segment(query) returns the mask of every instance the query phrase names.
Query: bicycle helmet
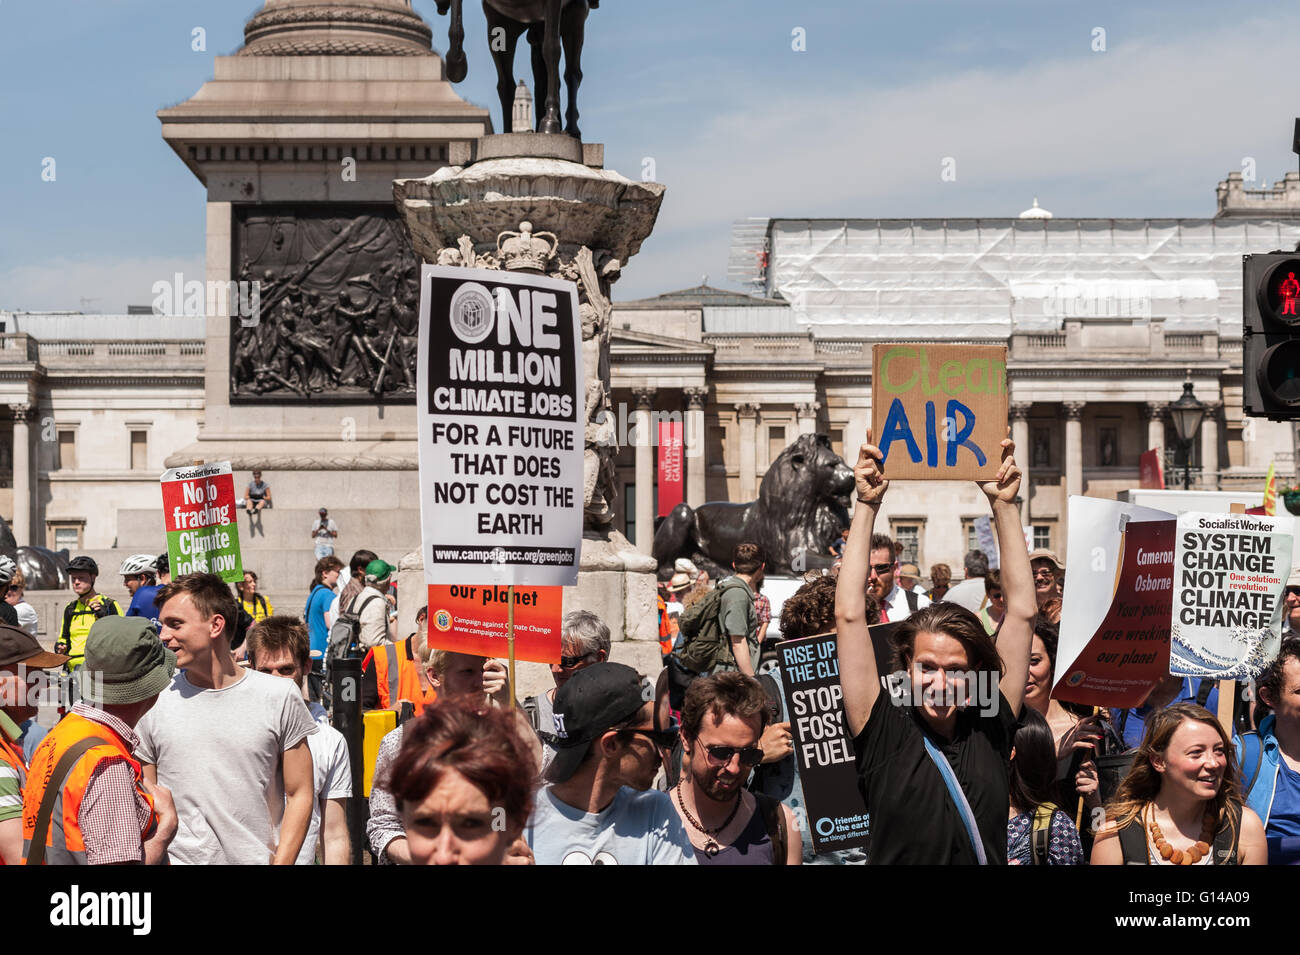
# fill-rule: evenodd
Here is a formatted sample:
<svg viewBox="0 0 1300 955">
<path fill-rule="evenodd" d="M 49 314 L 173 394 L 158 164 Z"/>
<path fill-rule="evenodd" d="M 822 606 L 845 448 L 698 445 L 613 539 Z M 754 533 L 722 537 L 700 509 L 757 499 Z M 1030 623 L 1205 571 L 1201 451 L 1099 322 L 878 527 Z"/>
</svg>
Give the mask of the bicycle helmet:
<svg viewBox="0 0 1300 955">
<path fill-rule="evenodd" d="M 155 563 L 156 559 L 153 555 L 145 554 L 134 554 L 125 559 L 121 565 L 119 573 L 124 576 L 143 574 L 155 575 L 156 571 Z"/>
<path fill-rule="evenodd" d="M 16 570 L 16 565 L 13 559 L 0 554 L 0 585 L 7 585 L 12 579 Z"/>
<path fill-rule="evenodd" d="M 70 561 L 67 568 L 68 572 L 85 572 L 97 576 L 99 571 L 97 564 L 92 558 L 84 555 L 79 555 Z"/>
</svg>

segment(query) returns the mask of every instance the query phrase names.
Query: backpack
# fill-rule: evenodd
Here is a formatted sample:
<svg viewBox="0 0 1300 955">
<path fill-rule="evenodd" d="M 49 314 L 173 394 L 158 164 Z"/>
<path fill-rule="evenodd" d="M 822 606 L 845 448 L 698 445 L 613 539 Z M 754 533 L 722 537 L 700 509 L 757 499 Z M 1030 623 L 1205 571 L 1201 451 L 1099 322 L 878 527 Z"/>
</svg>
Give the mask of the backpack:
<svg viewBox="0 0 1300 955">
<path fill-rule="evenodd" d="M 1058 808 L 1055 804 L 1048 802 L 1042 804 L 1036 808 L 1032 822 L 1031 835 L 1032 854 L 1031 859 L 1033 865 L 1050 865 L 1049 850 L 1050 828 L 1052 816 Z"/>
<path fill-rule="evenodd" d="M 330 629 L 325 657 L 327 669 L 334 659 L 347 655 L 358 639 L 360 628 L 360 615 L 371 601 L 383 598 L 373 594 L 362 603 L 361 607 L 354 610 L 356 600 L 355 596 L 347 611 L 340 612 L 339 616 Z"/>
<path fill-rule="evenodd" d="M 676 652 L 683 668 L 698 673 L 708 673 L 719 665 L 735 663 L 729 640 L 721 631 L 720 614 L 722 595 L 725 590 L 744 585 L 741 581 L 730 585 L 723 581 L 716 588 L 694 603 L 679 617 L 679 632 L 683 638 L 683 646 Z"/>
</svg>

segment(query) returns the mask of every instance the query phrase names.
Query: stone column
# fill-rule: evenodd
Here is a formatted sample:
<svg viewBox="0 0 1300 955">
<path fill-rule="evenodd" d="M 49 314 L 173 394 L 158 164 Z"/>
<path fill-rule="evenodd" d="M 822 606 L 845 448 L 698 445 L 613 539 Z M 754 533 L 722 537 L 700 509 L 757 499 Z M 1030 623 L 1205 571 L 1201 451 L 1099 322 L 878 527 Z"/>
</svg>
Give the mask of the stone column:
<svg viewBox="0 0 1300 955">
<path fill-rule="evenodd" d="M 635 420 L 636 431 L 635 472 L 636 500 L 635 504 L 636 546 L 642 552 L 647 554 L 651 552 L 654 533 L 654 452 L 656 436 L 651 433 L 651 410 L 656 388 L 632 388 L 636 403 Z"/>
<path fill-rule="evenodd" d="M 685 387 L 683 391 L 688 401 L 687 417 L 684 423 L 684 462 L 686 470 L 686 503 L 693 508 L 706 502 L 706 471 L 707 467 L 706 450 L 707 431 L 704 410 L 708 394 L 708 387 Z"/>
<path fill-rule="evenodd" d="M 1032 406 L 1032 402 L 1012 402 L 1009 406 L 1009 413 L 1012 423 L 1012 437 L 1015 444 L 1015 455 L 1020 467 L 1022 477 L 1020 494 L 1022 499 L 1021 516 L 1022 524 L 1028 525 L 1030 520 L 1030 512 L 1031 484 L 1029 463 L 1031 454 L 1028 416 Z"/>
<path fill-rule="evenodd" d="M 1165 445 L 1164 417 L 1168 404 L 1164 402 L 1147 402 L 1143 407 L 1143 415 L 1147 422 L 1147 450 L 1157 449 L 1163 465 Z"/>
<path fill-rule="evenodd" d="M 34 418 L 34 408 L 30 404 L 10 405 L 13 418 L 13 532 L 18 546 L 44 545 L 45 541 L 34 541 L 31 536 L 32 492 L 33 488 L 30 432 L 28 423 Z"/>
<path fill-rule="evenodd" d="M 1082 466 L 1082 432 L 1081 419 L 1086 404 L 1082 402 L 1063 402 L 1063 409 L 1066 419 L 1065 467 L 1067 499 L 1064 503 L 1063 513 L 1066 517 L 1067 533 L 1068 535 L 1068 496 L 1081 495 L 1083 491 Z"/>
<path fill-rule="evenodd" d="M 740 503 L 755 500 L 757 492 L 757 450 L 756 443 L 757 421 L 760 404 L 747 402 L 735 404 L 739 419 L 739 461 L 740 483 Z"/>
<path fill-rule="evenodd" d="M 797 418 L 798 431 L 799 435 L 816 433 L 816 415 L 821 406 L 819 401 L 808 402 L 796 403 L 795 407 Z"/>
<path fill-rule="evenodd" d="M 1205 414 L 1201 427 L 1202 457 L 1202 483 L 1205 490 L 1217 491 L 1219 486 L 1218 427 L 1218 417 L 1222 404 L 1215 402 L 1207 402 Z"/>
</svg>

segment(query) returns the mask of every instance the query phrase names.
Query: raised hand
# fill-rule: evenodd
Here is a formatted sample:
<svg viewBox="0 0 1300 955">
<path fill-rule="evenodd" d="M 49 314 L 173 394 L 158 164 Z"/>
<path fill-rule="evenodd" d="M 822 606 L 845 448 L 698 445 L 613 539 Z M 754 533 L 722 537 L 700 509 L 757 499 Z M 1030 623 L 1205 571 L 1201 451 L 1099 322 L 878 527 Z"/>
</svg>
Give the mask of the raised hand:
<svg viewBox="0 0 1300 955">
<path fill-rule="evenodd" d="M 991 505 L 1014 503 L 1020 489 L 1021 472 L 1014 459 L 1015 443 L 1008 437 L 1001 441 L 1001 463 L 996 477 L 993 481 L 976 483 L 988 498 Z"/>
<path fill-rule="evenodd" d="M 879 448 L 871 443 L 872 437 L 871 428 L 866 431 L 866 442 L 860 447 L 858 459 L 854 469 L 856 497 L 858 502 L 870 505 L 879 505 L 890 484 L 883 474 L 883 456 Z"/>
</svg>

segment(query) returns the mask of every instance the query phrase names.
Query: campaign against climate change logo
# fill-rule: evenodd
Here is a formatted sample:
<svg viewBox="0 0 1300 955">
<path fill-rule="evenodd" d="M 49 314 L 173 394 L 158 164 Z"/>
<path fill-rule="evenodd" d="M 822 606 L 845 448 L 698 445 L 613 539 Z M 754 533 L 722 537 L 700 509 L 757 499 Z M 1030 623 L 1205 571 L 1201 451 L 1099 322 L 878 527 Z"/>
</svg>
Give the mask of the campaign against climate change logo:
<svg viewBox="0 0 1300 955">
<path fill-rule="evenodd" d="M 164 518 L 171 572 L 174 576 L 196 572 L 216 573 L 226 582 L 242 581 L 243 577 L 232 467 L 229 462 L 169 469 L 161 477 Z"/>
</svg>

